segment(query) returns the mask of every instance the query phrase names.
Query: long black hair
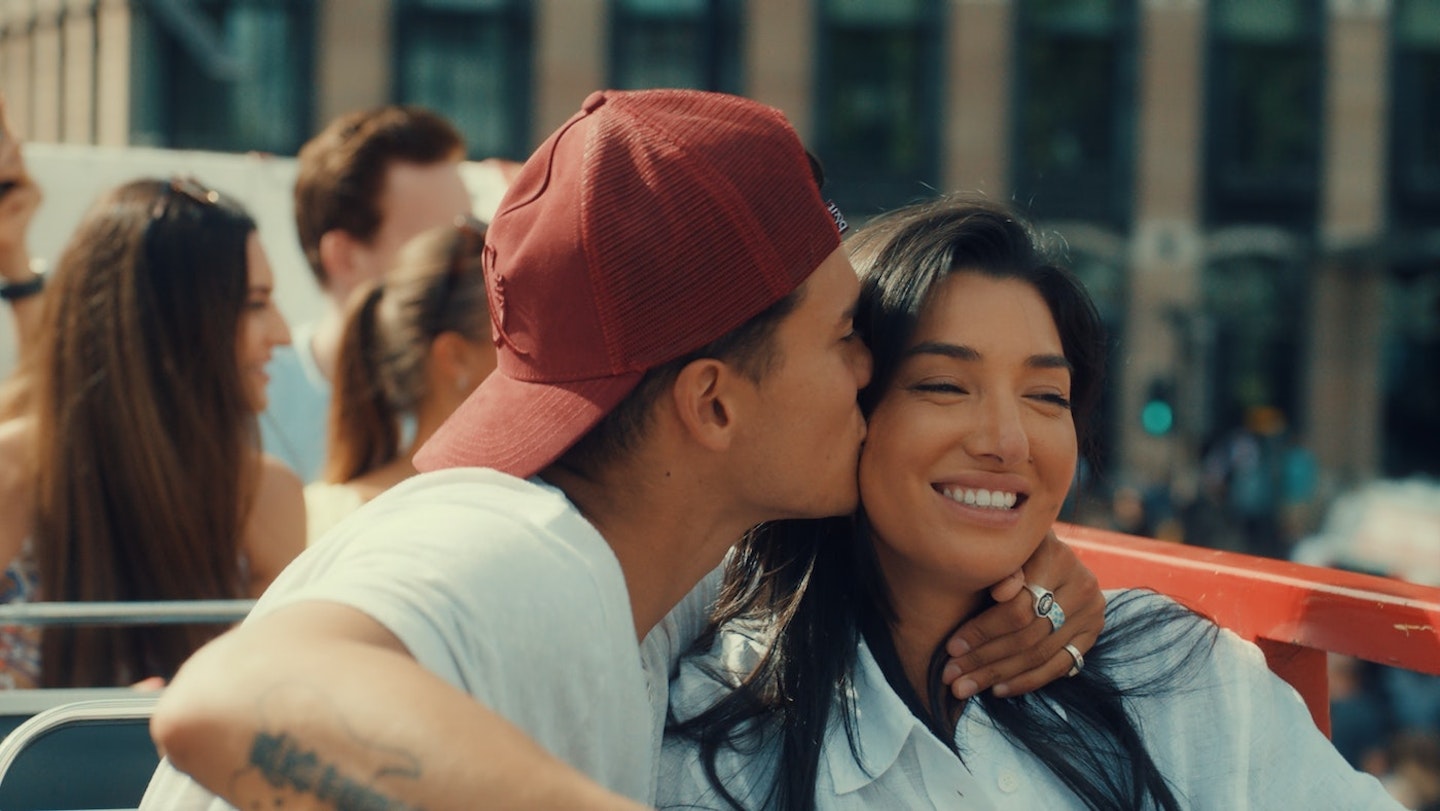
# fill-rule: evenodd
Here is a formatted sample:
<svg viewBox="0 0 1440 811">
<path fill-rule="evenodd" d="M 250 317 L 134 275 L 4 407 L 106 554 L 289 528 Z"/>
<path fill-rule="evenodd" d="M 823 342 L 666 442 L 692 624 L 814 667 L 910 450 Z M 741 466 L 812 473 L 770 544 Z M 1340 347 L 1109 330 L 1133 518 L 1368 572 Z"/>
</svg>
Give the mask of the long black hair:
<svg viewBox="0 0 1440 811">
<path fill-rule="evenodd" d="M 734 809 L 747 807 L 723 783 L 717 764 L 721 751 L 779 750 L 775 782 L 759 792 L 760 808 L 812 809 L 826 727 L 837 701 L 852 753 L 863 766 L 853 722 L 853 674 L 859 641 L 866 641 L 892 688 L 935 736 L 954 752 L 953 718 L 960 708 L 939 679 L 946 655 L 940 646 L 932 658 L 926 696 L 918 695 L 904 674 L 890 631 L 895 617 L 862 510 L 851 517 L 776 522 L 759 528 L 744 539 L 731 557 L 715 618 L 716 628 L 730 622 L 765 626 L 770 645 L 752 672 L 712 707 L 687 720 L 671 719 L 670 732 L 695 743 L 712 786 Z M 1025 281 L 1039 292 L 1054 318 L 1072 374 L 1071 401 L 1081 447 L 1087 447 L 1086 424 L 1100 395 L 1107 338 L 1097 312 L 1083 286 L 1052 257 L 1032 227 L 1005 206 L 975 198 L 949 197 L 895 211 L 859 231 L 847 245 L 863 283 L 856 327 L 866 336 L 875 360 L 872 381 L 860 398 L 867 415 L 883 396 L 934 287 L 955 271 Z M 1155 677 L 1121 684 L 1112 677 L 1116 664 L 1162 654 L 1143 645 L 1149 631 L 1192 616 L 1175 606 L 1145 612 L 1140 619 L 1107 629 L 1078 676 L 1054 682 L 1034 694 L 1005 700 L 986 693 L 976 698 L 1004 735 L 1033 754 L 1092 809 L 1180 808 L 1179 801 L 1146 751 L 1125 699 L 1172 688 L 1215 627 L 1192 621 L 1177 661 L 1173 646 L 1164 654 L 1168 668 L 1141 668 Z M 1134 597 L 1125 594 L 1112 603 L 1113 610 Z M 727 684 L 736 677 L 715 673 Z"/>
</svg>

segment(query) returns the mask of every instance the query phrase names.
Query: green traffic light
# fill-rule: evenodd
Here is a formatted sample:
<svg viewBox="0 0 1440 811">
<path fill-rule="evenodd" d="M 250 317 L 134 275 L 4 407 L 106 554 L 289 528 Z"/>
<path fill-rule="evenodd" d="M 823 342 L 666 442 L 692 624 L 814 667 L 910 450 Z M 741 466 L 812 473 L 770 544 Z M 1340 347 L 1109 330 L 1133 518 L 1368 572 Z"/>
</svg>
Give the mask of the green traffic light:
<svg viewBox="0 0 1440 811">
<path fill-rule="evenodd" d="M 1168 433 L 1174 426 L 1174 413 L 1170 404 L 1162 400 L 1151 400 L 1145 404 L 1141 414 L 1141 421 L 1143 429 L 1148 433 L 1155 436 L 1162 436 Z"/>
</svg>

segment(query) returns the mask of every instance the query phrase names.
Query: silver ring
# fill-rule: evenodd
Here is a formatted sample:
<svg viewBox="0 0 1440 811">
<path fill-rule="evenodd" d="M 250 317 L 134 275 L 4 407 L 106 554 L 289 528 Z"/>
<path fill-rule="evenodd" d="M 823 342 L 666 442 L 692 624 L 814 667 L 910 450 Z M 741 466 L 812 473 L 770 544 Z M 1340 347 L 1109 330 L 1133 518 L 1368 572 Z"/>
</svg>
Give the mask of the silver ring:
<svg viewBox="0 0 1440 811">
<path fill-rule="evenodd" d="M 1083 654 L 1072 644 L 1067 644 L 1063 646 L 1064 650 L 1070 654 L 1074 660 L 1074 663 L 1067 673 L 1067 677 L 1073 677 L 1079 674 L 1085 665 L 1085 660 Z"/>
<path fill-rule="evenodd" d="M 1052 591 L 1041 586 L 1026 583 L 1025 588 L 1034 596 L 1034 610 L 1037 617 L 1048 619 L 1052 626 L 1052 633 L 1064 625 L 1065 621 L 1065 613 L 1056 600 Z"/>
</svg>

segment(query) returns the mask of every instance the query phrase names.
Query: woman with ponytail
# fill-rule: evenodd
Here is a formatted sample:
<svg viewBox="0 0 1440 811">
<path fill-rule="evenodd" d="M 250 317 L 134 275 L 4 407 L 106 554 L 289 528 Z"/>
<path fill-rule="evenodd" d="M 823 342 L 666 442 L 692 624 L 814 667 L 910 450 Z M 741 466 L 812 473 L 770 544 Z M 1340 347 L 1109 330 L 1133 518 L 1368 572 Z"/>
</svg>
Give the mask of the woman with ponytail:
<svg viewBox="0 0 1440 811">
<path fill-rule="evenodd" d="M 1317 729 L 1296 692 L 1268 670 L 1258 649 L 1157 594 L 1110 592 L 1104 631 L 1088 653 L 1069 646 L 1070 674 L 1019 698 L 984 693 L 961 700 L 940 685 L 952 629 L 990 605 L 988 586 L 1016 570 L 1056 518 L 1070 485 L 1100 389 L 1106 337 L 1084 287 L 1048 256 L 1031 228 L 1008 208 L 980 200 L 951 198 L 898 210 L 853 235 L 847 248 L 863 282 L 855 325 L 871 346 L 875 370 L 860 400 L 870 425 L 858 470 L 862 508 L 853 518 L 784 522 L 759 529 L 731 555 L 712 641 L 682 665 L 670 692 L 672 714 L 658 783 L 660 808 L 756 809 L 993 808 L 1099 809 L 1398 808 L 1376 779 L 1351 769 Z M 1027 584 L 1042 616 L 1055 598 L 1037 584 Z"/>
<path fill-rule="evenodd" d="M 189 179 L 132 181 L 103 196 L 85 215 L 48 279 L 38 339 L 27 373 L 28 396 L 20 414 L 0 427 L 0 565 L 6 565 L 3 601 L 160 601 L 256 597 L 305 544 L 301 482 L 277 460 L 261 454 L 255 417 L 266 406 L 266 367 L 274 347 L 289 342 L 288 328 L 272 300 L 274 280 L 251 217 L 234 201 Z M 191 652 L 225 629 L 216 625 L 159 626 L 0 628 L 0 681 L 10 686 L 78 687 L 123 685 L 156 676 L 168 679 Z"/>
<path fill-rule="evenodd" d="M 311 543 L 353 510 L 416 472 L 410 458 L 419 447 L 495 366 L 481 260 L 484 225 L 467 218 L 417 235 L 400 251 L 396 267 L 381 279 L 357 291 L 346 316 L 338 358 L 329 424 L 328 454 L 322 480 L 305 487 L 309 539 Z"/>
</svg>

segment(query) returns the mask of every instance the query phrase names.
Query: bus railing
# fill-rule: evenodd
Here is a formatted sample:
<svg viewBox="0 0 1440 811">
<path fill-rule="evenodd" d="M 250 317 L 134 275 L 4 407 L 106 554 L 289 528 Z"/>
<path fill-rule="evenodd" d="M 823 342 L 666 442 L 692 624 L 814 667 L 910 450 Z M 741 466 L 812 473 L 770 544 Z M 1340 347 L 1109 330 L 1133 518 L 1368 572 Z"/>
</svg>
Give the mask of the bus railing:
<svg viewBox="0 0 1440 811">
<path fill-rule="evenodd" d="M 228 600 L 194 600 L 107 602 L 38 602 L 8 605 L 0 605 L 0 625 L 107 625 L 111 626 L 134 625 L 235 623 L 244 618 L 256 601 L 247 599 Z"/>
<path fill-rule="evenodd" d="M 1330 733 L 1326 653 L 1342 654 L 1407 670 L 1440 675 L 1440 589 L 1394 579 L 1143 538 L 1062 523 L 1055 530 L 1096 574 L 1103 588 L 1147 588 L 1170 596 L 1260 646 L 1271 669 L 1296 688 L 1304 699 L 1318 727 Z"/>
</svg>

